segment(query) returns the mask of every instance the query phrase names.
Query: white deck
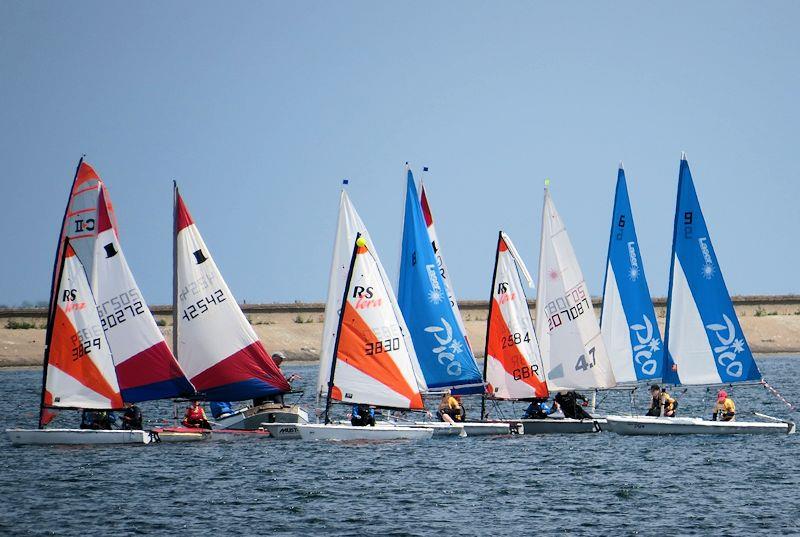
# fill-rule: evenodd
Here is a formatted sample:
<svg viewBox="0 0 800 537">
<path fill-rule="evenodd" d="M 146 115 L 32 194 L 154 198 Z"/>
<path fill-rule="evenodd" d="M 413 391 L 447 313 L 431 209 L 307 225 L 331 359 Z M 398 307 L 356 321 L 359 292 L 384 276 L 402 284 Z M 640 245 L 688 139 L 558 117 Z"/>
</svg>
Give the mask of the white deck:
<svg viewBox="0 0 800 537">
<path fill-rule="evenodd" d="M 385 424 L 362 427 L 338 424 L 297 424 L 302 440 L 341 440 L 345 441 L 360 440 L 375 441 L 398 440 L 421 440 L 430 439 L 433 435 L 434 429 L 425 427 L 414 427 L 396 426 Z"/>
<path fill-rule="evenodd" d="M 7 429 L 6 432 L 13 445 L 91 445 L 114 444 L 134 444 L 143 445 L 151 442 L 151 433 L 141 430 L 101 430 L 79 429 Z"/>
</svg>

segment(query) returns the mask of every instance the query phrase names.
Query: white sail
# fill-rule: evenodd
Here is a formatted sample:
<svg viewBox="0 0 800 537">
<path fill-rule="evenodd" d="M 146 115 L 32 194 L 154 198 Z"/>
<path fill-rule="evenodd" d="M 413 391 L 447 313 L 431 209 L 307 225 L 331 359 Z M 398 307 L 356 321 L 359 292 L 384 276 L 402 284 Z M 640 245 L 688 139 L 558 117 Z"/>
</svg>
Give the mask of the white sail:
<svg viewBox="0 0 800 537">
<path fill-rule="evenodd" d="M 608 388 L 616 384 L 589 293 L 566 230 L 546 187 L 543 208 L 537 300 L 536 328 L 548 385 L 551 390 Z"/>
<path fill-rule="evenodd" d="M 110 349 L 100 322 L 97 309 L 83 265 L 68 241 L 61 270 L 60 281 L 54 303 L 54 310 L 47 353 L 44 407 L 111 409 L 122 407 L 122 401 Z"/>
<path fill-rule="evenodd" d="M 371 251 L 372 244 L 359 237 L 359 246 L 351 252 L 352 268 L 346 292 L 346 300 L 341 316 L 335 367 L 327 372 L 327 378 L 332 380 L 331 399 L 351 403 L 361 403 L 394 408 L 420 409 L 424 407 L 414 368 L 415 356 L 413 347 L 404 336 L 402 315 L 396 305 L 396 299 L 378 259 Z"/>
<path fill-rule="evenodd" d="M 547 398 L 548 392 L 539 347 L 520 275 L 521 271 L 531 286 L 532 281 L 528 271 L 510 239 L 505 233 L 500 232 L 488 323 L 486 350 L 486 379 L 490 396 L 499 399 Z"/>
<path fill-rule="evenodd" d="M 367 229 L 351 202 L 346 192 L 342 190 L 340 199 L 338 219 L 332 259 L 326 303 L 317 387 L 317 397 L 324 396 L 327 392 L 328 377 L 333 355 L 341 305 L 354 243 L 358 234 L 362 235 L 368 244 L 373 244 Z M 407 328 L 395 300 L 392 307 L 397 308 L 397 317 L 400 321 L 403 337 L 414 358 L 414 369 L 418 384 L 426 391 L 427 388 L 416 358 Z M 376 253 L 373 248 L 370 255 L 377 260 L 377 267 L 385 281 L 389 281 Z"/>
<path fill-rule="evenodd" d="M 110 222 L 105 206 L 104 189 L 101 188 L 98 208 L 98 234 L 95 246 L 92 287 L 101 321 L 113 354 L 118 379 L 124 400 L 130 402 L 159 399 L 191 394 L 195 391 L 186 378 L 167 345 L 141 293 L 124 256 L 115 231 Z"/>
</svg>

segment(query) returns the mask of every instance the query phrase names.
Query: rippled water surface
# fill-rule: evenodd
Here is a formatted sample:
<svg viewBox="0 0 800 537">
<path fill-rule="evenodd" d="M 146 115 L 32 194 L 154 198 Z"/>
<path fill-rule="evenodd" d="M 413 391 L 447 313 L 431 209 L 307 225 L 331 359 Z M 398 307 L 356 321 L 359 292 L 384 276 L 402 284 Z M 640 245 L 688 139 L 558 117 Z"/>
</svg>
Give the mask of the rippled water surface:
<svg viewBox="0 0 800 537">
<path fill-rule="evenodd" d="M 109 535 L 165 534 L 186 535 L 326 534 L 343 535 L 502 535 L 507 534 L 640 535 L 742 535 L 750 533 L 800 534 L 800 436 L 658 437 L 626 437 L 604 434 L 435 439 L 417 443 L 352 444 L 285 442 L 261 439 L 224 443 L 198 443 L 105 447 L 12 447 L 5 435 L 0 441 L 0 534 Z M 35 426 L 41 378 L 39 371 L 0 371 L 0 427 Z M 800 401 L 800 357 L 771 357 L 758 360 L 763 373 L 792 401 Z M 735 388 L 734 396 L 741 413 L 755 410 L 786 417 L 786 408 L 759 386 Z M 705 388 L 677 391 L 682 415 L 708 415 L 712 399 Z M 600 394 L 598 414 L 630 409 L 627 393 Z M 143 404 L 146 418 L 155 421 L 172 417 L 171 402 Z M 300 372 L 309 385 L 316 377 L 316 368 L 287 365 L 286 372 Z M 78 413 L 65 412 L 58 418 L 61 425 L 76 426 Z M 522 409 L 509 406 L 494 411 L 510 417 Z M 479 402 L 470 400 L 469 409 L 478 412 Z M 641 395 L 637 406 L 647 406 Z"/>
</svg>

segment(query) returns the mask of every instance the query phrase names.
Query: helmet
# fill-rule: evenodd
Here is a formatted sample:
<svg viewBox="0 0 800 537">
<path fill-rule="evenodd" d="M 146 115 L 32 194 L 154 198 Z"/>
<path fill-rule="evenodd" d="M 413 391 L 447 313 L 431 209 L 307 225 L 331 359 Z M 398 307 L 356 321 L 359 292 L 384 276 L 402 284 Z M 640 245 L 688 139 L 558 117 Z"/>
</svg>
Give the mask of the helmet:
<svg viewBox="0 0 800 537">
<path fill-rule="evenodd" d="M 728 396 L 727 392 L 723 389 L 717 393 L 718 400 L 722 400 L 727 398 Z"/>
</svg>

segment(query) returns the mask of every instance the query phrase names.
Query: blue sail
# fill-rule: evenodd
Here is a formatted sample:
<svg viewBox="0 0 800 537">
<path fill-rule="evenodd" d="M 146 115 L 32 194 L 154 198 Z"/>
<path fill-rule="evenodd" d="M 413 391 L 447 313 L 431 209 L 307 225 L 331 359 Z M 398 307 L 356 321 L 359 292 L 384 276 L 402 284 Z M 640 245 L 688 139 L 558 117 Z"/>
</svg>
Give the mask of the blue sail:
<svg viewBox="0 0 800 537">
<path fill-rule="evenodd" d="M 611 361 L 615 378 L 619 382 L 633 382 L 661 378 L 664 359 L 663 345 L 642 261 L 629 198 L 624 170 L 620 164 L 618 173 L 606 268 L 601 316 L 601 329 Z"/>
<path fill-rule="evenodd" d="M 428 234 L 412 172 L 408 170 L 398 297 L 398 302 L 408 327 L 426 383 L 429 388 L 448 388 L 470 385 L 482 385 L 482 377 L 471 350 L 449 303 L 447 291 Z"/>
<path fill-rule="evenodd" d="M 697 197 L 688 163 L 683 156 L 681 161 L 674 227 L 667 316 L 664 382 L 678 384 L 717 384 L 759 380 L 761 376 L 739 322 L 724 280 Z"/>
</svg>

